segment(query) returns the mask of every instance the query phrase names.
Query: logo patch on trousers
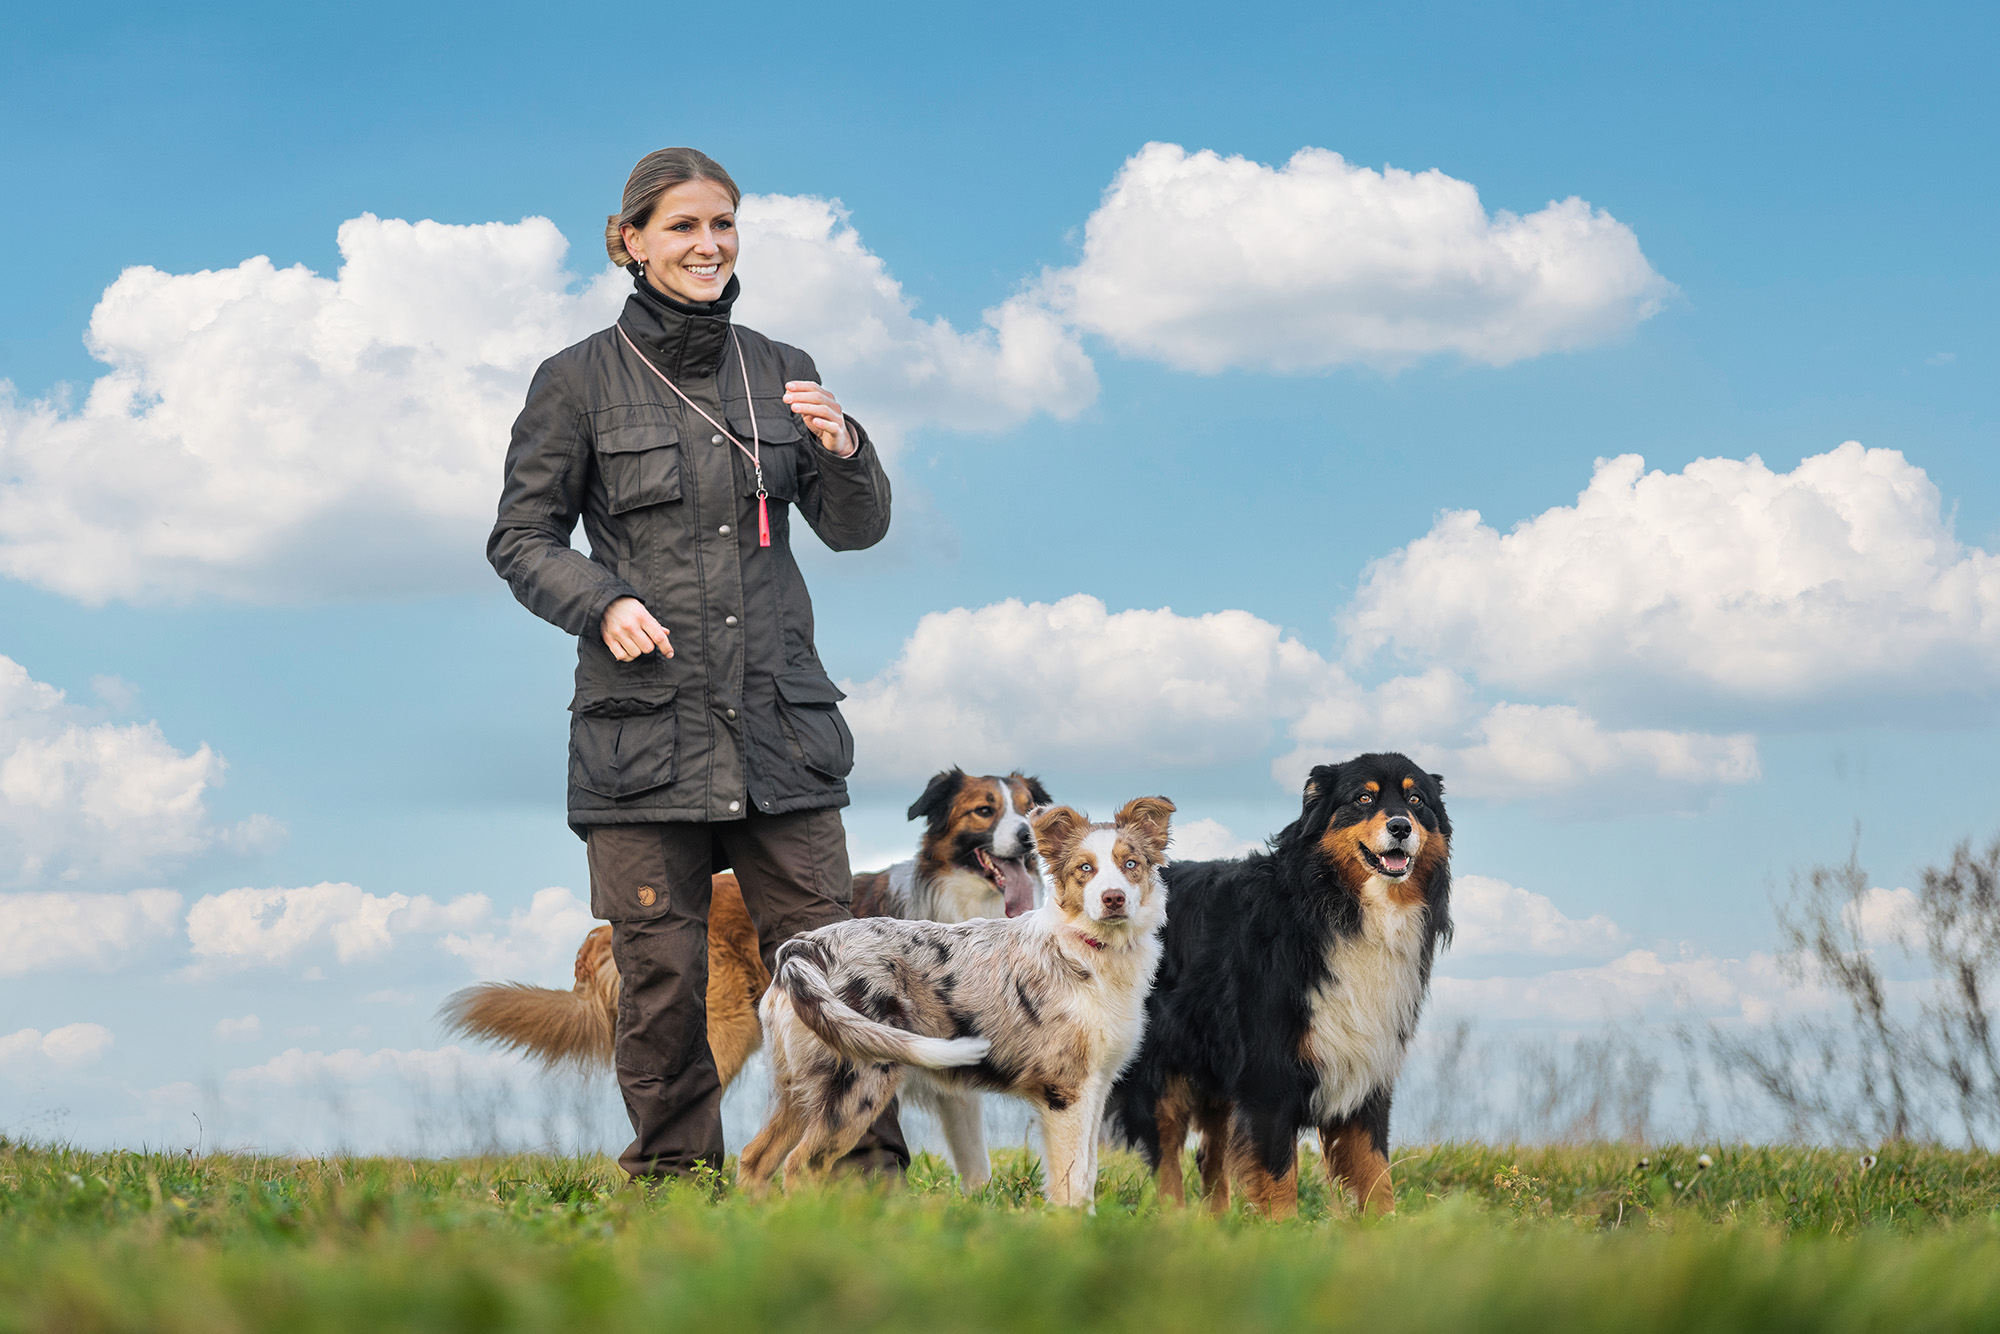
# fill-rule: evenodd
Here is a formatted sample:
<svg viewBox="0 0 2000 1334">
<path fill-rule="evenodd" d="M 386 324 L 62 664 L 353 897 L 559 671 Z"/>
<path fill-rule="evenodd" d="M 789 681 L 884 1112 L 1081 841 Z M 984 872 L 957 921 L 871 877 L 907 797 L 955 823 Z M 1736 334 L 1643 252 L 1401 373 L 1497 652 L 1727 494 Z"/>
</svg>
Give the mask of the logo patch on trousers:
<svg viewBox="0 0 2000 1334">
<path fill-rule="evenodd" d="M 641 886 L 638 890 L 637 895 L 640 906 L 649 907 L 655 903 L 657 898 L 656 892 L 651 886 Z"/>
</svg>

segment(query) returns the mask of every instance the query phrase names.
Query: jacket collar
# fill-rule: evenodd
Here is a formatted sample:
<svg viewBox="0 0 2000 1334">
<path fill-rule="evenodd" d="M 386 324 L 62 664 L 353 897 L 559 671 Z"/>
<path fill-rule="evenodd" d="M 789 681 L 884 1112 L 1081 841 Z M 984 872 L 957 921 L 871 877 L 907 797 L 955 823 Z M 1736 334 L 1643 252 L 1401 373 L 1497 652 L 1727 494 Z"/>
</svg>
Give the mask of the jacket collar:
<svg viewBox="0 0 2000 1334">
<path fill-rule="evenodd" d="M 728 339 L 731 308 L 740 291 L 739 279 L 733 274 L 720 297 L 714 302 L 687 303 L 662 295 L 642 276 L 634 279 L 634 293 L 628 298 L 619 322 L 669 377 L 705 378 L 716 374 Z"/>
</svg>

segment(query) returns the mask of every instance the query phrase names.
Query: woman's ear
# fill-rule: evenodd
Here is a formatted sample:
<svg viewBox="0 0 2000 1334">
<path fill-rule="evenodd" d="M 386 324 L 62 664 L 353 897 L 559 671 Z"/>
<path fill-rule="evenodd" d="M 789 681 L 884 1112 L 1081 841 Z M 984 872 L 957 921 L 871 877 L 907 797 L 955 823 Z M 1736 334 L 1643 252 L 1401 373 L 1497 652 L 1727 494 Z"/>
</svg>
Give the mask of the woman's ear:
<svg viewBox="0 0 2000 1334">
<path fill-rule="evenodd" d="M 643 252 L 642 230 L 630 223 L 623 223 L 620 228 L 620 236 L 627 253 L 635 262 L 645 263 L 646 257 Z"/>
</svg>

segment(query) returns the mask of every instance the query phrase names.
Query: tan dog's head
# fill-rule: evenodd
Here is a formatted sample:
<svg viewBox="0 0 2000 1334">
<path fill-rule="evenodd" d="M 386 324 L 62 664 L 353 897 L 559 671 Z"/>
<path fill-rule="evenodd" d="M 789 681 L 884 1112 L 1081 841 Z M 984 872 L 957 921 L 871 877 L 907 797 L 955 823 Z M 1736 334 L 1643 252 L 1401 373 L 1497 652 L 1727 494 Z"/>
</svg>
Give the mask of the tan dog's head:
<svg viewBox="0 0 2000 1334">
<path fill-rule="evenodd" d="M 1101 947 L 1104 932 L 1150 933 L 1164 924 L 1166 891 L 1161 869 L 1166 861 L 1174 803 L 1163 797 L 1140 797 L 1125 804 L 1112 822 L 1092 824 L 1084 814 L 1064 805 L 1034 815 L 1035 837 L 1052 892 L 1049 908 L 1079 930 L 1088 942 Z"/>
</svg>

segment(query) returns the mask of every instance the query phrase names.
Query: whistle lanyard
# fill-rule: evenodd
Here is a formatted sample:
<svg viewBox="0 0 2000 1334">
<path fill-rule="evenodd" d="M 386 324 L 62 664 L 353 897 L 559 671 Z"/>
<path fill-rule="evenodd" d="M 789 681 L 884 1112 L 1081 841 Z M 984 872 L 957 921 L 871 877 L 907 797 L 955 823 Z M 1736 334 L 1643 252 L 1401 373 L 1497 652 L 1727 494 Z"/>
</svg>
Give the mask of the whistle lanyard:
<svg viewBox="0 0 2000 1334">
<path fill-rule="evenodd" d="M 730 341 L 736 352 L 743 381 L 747 410 L 752 424 L 753 446 L 747 447 L 725 427 L 696 404 L 642 352 L 625 333 L 621 325 L 614 325 L 623 341 L 645 365 L 683 401 L 727 439 L 752 462 L 756 486 L 759 546 L 767 548 L 771 545 L 768 512 L 768 498 L 761 469 L 761 443 L 744 355 L 732 326 L 729 332 Z"/>
</svg>

